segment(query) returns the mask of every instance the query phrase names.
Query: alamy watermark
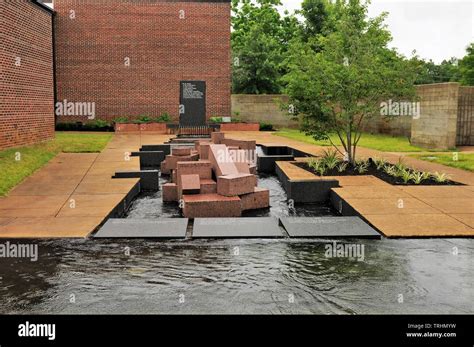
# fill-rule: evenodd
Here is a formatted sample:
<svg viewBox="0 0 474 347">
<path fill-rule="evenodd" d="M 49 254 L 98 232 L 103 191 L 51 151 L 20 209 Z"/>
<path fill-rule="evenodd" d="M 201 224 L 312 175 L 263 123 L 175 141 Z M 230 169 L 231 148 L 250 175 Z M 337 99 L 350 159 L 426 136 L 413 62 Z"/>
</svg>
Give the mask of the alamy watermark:
<svg viewBox="0 0 474 347">
<path fill-rule="evenodd" d="M 325 245 L 325 258 L 350 258 L 357 259 L 357 261 L 364 261 L 365 257 L 365 245 L 361 244 L 338 243 L 334 241 Z"/>
<path fill-rule="evenodd" d="M 55 107 L 55 112 L 56 116 L 87 116 L 88 119 L 91 120 L 95 119 L 96 111 L 95 102 L 71 102 L 66 99 L 62 101 L 56 102 Z"/>
<path fill-rule="evenodd" d="M 8 241 L 0 245 L 0 258 L 29 258 L 31 262 L 36 262 L 38 259 L 38 244 L 31 244 L 11 243 Z"/>
<path fill-rule="evenodd" d="M 380 115 L 385 116 L 410 116 L 414 119 L 420 119 L 420 102 L 395 101 L 394 101 L 390 100 L 386 101 L 380 103 Z"/>
</svg>

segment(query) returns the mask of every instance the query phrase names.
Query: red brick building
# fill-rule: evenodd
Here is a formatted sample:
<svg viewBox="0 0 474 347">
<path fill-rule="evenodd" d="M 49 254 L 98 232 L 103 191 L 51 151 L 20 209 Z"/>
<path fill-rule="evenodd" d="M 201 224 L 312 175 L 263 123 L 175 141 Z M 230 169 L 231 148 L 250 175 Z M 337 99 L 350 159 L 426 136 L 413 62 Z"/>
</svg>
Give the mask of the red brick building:
<svg viewBox="0 0 474 347">
<path fill-rule="evenodd" d="M 0 1 L 0 69 L 1 73 L 0 84 L 0 149 L 26 145 L 52 138 L 54 134 L 54 87 L 53 56 L 52 11 L 40 4 L 26 0 Z"/>
<path fill-rule="evenodd" d="M 229 116 L 231 105 L 230 26 L 230 0 L 201 1 L 139 0 L 54 0 L 55 19 L 54 24 L 55 35 L 56 79 L 57 101 L 95 103 L 95 119 L 112 120 L 122 115 L 131 118 L 141 115 L 157 117 L 165 112 L 170 114 L 175 122 L 179 119 L 181 81 L 205 81 L 205 116 Z M 87 121 L 87 116 L 58 116 L 58 121 L 65 122 L 76 120 Z"/>
</svg>

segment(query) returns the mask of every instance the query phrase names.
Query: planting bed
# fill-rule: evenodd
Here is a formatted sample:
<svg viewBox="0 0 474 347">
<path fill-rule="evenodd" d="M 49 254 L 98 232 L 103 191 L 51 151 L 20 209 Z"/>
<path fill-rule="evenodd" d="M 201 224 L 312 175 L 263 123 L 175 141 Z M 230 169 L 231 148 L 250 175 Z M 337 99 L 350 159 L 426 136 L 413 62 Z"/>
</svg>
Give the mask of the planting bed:
<svg viewBox="0 0 474 347">
<path fill-rule="evenodd" d="M 343 171 L 339 171 L 337 167 L 332 169 L 326 169 L 323 176 L 349 176 L 372 175 L 392 185 L 464 185 L 461 183 L 448 179 L 442 182 L 437 181 L 431 176 L 416 184 L 413 180 L 404 181 L 402 177 L 391 175 L 385 172 L 383 168 L 378 168 L 375 162 L 370 158 L 367 163 L 368 165 L 364 173 L 360 173 L 355 166 L 348 165 Z M 295 162 L 292 164 L 301 168 L 318 176 L 322 176 L 313 168 L 312 168 L 308 162 Z M 410 174 L 416 173 L 416 171 L 408 168 L 406 169 Z M 387 164 L 395 167 L 396 165 Z"/>
</svg>

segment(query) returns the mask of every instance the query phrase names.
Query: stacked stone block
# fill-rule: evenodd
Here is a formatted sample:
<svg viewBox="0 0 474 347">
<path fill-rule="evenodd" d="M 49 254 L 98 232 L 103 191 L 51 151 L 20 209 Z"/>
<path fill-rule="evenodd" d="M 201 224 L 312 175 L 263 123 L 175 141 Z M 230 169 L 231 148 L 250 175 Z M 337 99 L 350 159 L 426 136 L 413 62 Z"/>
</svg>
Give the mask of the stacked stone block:
<svg viewBox="0 0 474 347">
<path fill-rule="evenodd" d="M 255 151 L 255 141 L 249 141 L 226 139 L 224 133 L 214 132 L 211 136 L 211 141 L 197 140 L 193 148 L 189 147 L 178 147 L 173 149 L 162 164 L 162 174 L 170 174 L 171 182 L 163 185 L 163 201 L 183 201 L 183 213 L 186 218 L 209 217 L 233 217 L 240 216 L 243 211 L 269 207 L 269 190 L 257 187 L 256 166 L 251 161 L 250 153 Z"/>
</svg>

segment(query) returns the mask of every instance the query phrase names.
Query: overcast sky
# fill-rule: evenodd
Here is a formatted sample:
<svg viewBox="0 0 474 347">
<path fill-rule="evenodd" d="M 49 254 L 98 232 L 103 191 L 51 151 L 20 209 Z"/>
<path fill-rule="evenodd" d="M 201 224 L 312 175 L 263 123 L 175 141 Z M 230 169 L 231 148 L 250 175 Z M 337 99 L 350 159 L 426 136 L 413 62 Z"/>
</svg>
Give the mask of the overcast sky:
<svg viewBox="0 0 474 347">
<path fill-rule="evenodd" d="M 416 50 L 418 55 L 423 58 L 432 60 L 438 63 L 453 56 L 458 58 L 465 55 L 465 49 L 470 42 L 474 42 L 474 0 L 372 0 L 369 10 L 369 16 L 373 17 L 385 11 L 389 13 L 386 23 L 393 36 L 392 46 L 397 48 L 399 52 L 407 56 L 411 56 L 412 51 Z M 301 0 L 281 0 L 285 9 L 292 11 L 300 7 Z"/>
</svg>

